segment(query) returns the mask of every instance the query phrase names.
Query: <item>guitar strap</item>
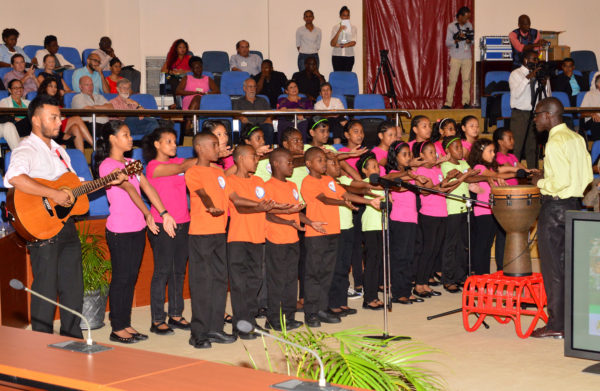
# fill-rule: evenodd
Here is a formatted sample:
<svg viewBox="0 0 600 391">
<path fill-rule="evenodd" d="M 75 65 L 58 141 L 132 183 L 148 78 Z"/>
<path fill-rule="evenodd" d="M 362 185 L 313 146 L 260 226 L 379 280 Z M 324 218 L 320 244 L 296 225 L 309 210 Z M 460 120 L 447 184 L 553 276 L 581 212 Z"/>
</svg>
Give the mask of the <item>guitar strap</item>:
<svg viewBox="0 0 600 391">
<path fill-rule="evenodd" d="M 69 172 L 72 172 L 71 168 L 69 166 L 63 158 L 61 152 L 60 154 L 59 149 L 54 150 L 61 161 L 65 166 Z"/>
</svg>

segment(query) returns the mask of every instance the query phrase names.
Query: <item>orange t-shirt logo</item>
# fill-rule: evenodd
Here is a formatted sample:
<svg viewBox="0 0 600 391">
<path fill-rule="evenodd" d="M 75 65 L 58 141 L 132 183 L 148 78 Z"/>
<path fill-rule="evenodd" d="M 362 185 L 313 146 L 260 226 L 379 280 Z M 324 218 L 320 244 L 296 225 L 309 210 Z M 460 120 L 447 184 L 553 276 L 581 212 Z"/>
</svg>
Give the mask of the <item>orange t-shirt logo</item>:
<svg viewBox="0 0 600 391">
<path fill-rule="evenodd" d="M 226 185 L 226 181 L 225 180 L 222 176 L 218 176 L 217 181 L 218 179 L 219 186 L 223 189 L 224 189 Z"/>
<path fill-rule="evenodd" d="M 257 186 L 255 189 L 255 193 L 258 199 L 262 199 L 265 195 L 265 191 L 263 187 Z"/>
<path fill-rule="evenodd" d="M 330 181 L 328 184 L 329 189 L 334 192 L 336 192 L 336 187 L 334 181 Z"/>
<path fill-rule="evenodd" d="M 292 189 L 294 190 L 292 191 L 294 199 L 297 201 L 299 200 L 299 195 L 296 189 Z"/>
</svg>

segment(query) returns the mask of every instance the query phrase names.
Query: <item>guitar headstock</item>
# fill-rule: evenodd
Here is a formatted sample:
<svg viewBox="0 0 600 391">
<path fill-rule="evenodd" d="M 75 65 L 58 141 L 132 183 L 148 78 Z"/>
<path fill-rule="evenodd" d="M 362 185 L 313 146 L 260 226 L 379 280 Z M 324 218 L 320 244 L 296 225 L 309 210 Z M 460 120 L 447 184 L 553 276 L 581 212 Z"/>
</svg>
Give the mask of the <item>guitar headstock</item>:
<svg viewBox="0 0 600 391">
<path fill-rule="evenodd" d="M 129 176 L 134 175 L 139 173 L 143 171 L 143 163 L 138 160 L 133 160 L 127 164 L 124 170 L 128 177 Z"/>
</svg>

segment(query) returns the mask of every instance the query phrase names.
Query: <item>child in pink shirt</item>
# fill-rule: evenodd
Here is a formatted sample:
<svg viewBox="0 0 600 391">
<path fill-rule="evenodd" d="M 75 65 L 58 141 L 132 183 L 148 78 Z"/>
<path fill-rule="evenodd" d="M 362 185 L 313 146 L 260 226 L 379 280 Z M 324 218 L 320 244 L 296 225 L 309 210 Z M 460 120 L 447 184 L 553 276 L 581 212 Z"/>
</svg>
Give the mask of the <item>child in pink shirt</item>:
<svg viewBox="0 0 600 391">
<path fill-rule="evenodd" d="M 396 140 L 397 136 L 397 132 L 396 127 L 392 122 L 388 121 L 384 121 L 379 125 L 377 134 L 380 141 L 379 145 L 371 149 L 371 151 L 375 156 L 379 166 L 380 177 L 385 175 L 385 167 L 387 163 L 387 158 L 389 147 Z"/>
<path fill-rule="evenodd" d="M 463 159 L 467 160 L 473 144 L 478 139 L 479 135 L 479 122 L 478 118 L 472 115 L 464 116 L 461 122 L 461 126 L 462 138 L 461 142 L 463 147 Z"/>
<path fill-rule="evenodd" d="M 434 143 L 435 148 L 436 152 L 438 158 L 442 157 L 446 155 L 446 153 L 442 146 L 442 141 L 444 137 L 455 136 L 456 132 L 457 125 L 455 120 L 451 118 L 444 118 L 434 124 L 431 139 Z"/>
</svg>

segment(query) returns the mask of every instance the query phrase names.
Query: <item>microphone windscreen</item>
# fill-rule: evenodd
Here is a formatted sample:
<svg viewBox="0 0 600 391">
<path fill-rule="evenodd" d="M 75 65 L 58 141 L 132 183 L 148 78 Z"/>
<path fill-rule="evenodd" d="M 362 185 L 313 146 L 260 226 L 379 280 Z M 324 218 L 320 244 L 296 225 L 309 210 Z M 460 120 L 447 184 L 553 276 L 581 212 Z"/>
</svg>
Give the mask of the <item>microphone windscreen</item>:
<svg viewBox="0 0 600 391">
<path fill-rule="evenodd" d="M 248 333 L 252 331 L 254 328 L 250 322 L 243 320 L 241 320 L 237 322 L 237 329 L 240 331 L 244 333 Z"/>
<path fill-rule="evenodd" d="M 370 184 L 375 185 L 379 185 L 380 175 L 375 173 L 370 175 L 369 180 Z"/>
<path fill-rule="evenodd" d="M 9 284 L 13 289 L 20 290 L 24 289 L 24 285 L 23 284 L 20 280 L 16 279 L 11 279 L 9 283 Z"/>
</svg>

